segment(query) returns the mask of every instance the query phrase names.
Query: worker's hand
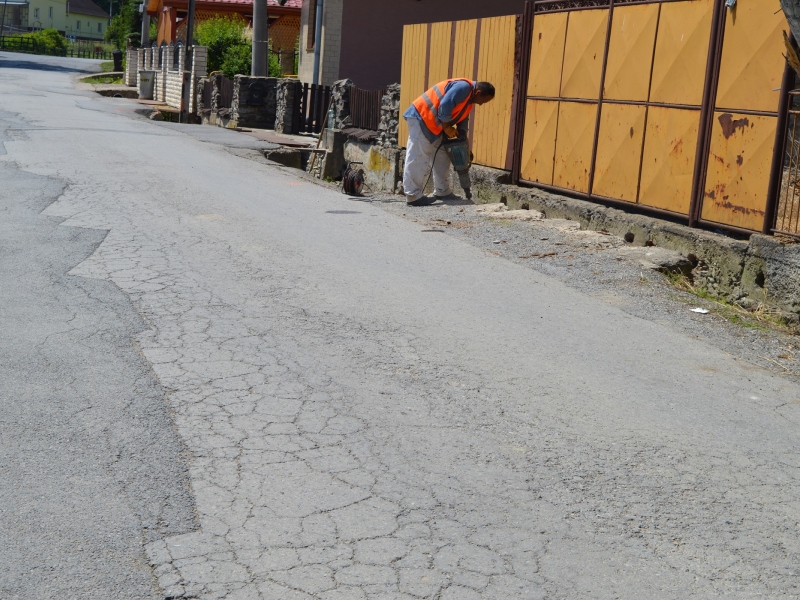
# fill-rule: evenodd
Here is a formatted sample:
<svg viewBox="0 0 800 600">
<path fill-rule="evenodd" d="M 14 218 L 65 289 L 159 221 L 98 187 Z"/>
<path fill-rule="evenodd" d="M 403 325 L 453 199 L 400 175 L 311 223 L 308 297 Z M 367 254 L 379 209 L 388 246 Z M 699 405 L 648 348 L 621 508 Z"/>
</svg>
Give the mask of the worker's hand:
<svg viewBox="0 0 800 600">
<path fill-rule="evenodd" d="M 450 125 L 444 125 L 443 129 L 448 138 L 453 139 L 458 137 L 458 132 L 456 128 Z"/>
</svg>

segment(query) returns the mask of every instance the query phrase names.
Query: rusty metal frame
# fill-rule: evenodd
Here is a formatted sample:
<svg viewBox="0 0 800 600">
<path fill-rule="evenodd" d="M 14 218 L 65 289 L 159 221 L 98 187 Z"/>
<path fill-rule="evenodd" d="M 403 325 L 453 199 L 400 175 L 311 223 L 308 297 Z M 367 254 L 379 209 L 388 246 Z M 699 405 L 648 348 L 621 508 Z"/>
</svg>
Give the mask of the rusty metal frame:
<svg viewBox="0 0 800 600">
<path fill-rule="evenodd" d="M 788 123 L 790 108 L 791 91 L 794 87 L 796 78 L 794 70 L 787 61 L 783 76 L 779 101 L 777 128 L 767 198 L 767 202 L 762 233 L 771 234 L 777 225 L 778 210 L 788 134 Z M 794 38 L 790 33 L 790 43 L 796 46 Z"/>
</svg>

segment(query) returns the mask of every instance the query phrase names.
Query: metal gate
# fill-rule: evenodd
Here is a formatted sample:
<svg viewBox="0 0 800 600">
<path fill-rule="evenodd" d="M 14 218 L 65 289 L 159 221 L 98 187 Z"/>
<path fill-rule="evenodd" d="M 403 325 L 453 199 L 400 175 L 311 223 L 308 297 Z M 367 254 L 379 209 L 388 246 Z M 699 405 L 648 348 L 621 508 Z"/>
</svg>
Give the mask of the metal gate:
<svg viewBox="0 0 800 600">
<path fill-rule="evenodd" d="M 512 180 L 591 199 L 681 218 L 686 222 L 748 233 L 773 231 L 782 176 L 783 137 L 790 84 L 783 55 L 783 29 L 788 29 L 778 0 L 739 0 L 729 9 L 724 0 L 528 0 L 523 16 L 405 26 L 401 97 L 403 110 L 421 93 L 441 79 L 456 77 L 491 80 L 499 90 L 495 101 L 476 110 L 470 134 L 476 163 L 512 171 Z M 407 138 L 405 123 L 401 120 L 401 142 Z"/>
</svg>

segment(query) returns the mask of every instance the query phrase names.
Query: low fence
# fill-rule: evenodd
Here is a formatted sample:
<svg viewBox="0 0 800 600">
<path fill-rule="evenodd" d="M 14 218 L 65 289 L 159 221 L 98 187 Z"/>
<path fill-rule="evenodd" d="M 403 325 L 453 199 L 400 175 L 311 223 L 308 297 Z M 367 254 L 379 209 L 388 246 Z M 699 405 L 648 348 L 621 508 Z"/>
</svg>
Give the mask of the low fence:
<svg viewBox="0 0 800 600">
<path fill-rule="evenodd" d="M 55 48 L 47 46 L 31 38 L 19 36 L 2 36 L 0 39 L 0 50 L 12 52 L 16 52 L 43 55 L 58 56 L 67 56 L 67 50 L 62 48 Z"/>
<path fill-rule="evenodd" d="M 524 15 L 405 26 L 404 33 L 401 106 L 405 107 L 434 83 L 451 77 L 493 81 L 498 92 L 493 103 L 476 108 L 470 126 L 475 163 L 512 171 L 512 180 L 571 195 L 681 219 L 690 224 L 741 232 L 784 230 L 783 222 L 794 219 L 786 184 L 791 168 L 784 168 L 783 143 L 792 78 L 786 74 L 782 31 L 788 28 L 778 0 L 739 2 L 728 8 L 725 0 L 528 0 Z M 405 124 L 401 122 L 401 143 L 406 139 Z"/>
<path fill-rule="evenodd" d="M 351 85 L 349 94 L 350 108 L 350 114 L 352 126 L 356 128 L 377 131 L 381 120 L 381 110 L 383 97 L 386 93 L 386 89 L 374 90 L 364 90 Z"/>
<path fill-rule="evenodd" d="M 232 106 L 234 90 L 234 81 L 223 75 L 218 75 L 217 77 L 218 93 L 216 105 L 215 107 L 218 113 L 225 110 L 230 111 Z"/>
<path fill-rule="evenodd" d="M 293 133 L 320 133 L 324 128 L 331 97 L 331 87 L 312 84 L 303 84 L 298 81 L 294 101 L 295 105 L 293 112 L 294 117 L 293 124 Z"/>
</svg>

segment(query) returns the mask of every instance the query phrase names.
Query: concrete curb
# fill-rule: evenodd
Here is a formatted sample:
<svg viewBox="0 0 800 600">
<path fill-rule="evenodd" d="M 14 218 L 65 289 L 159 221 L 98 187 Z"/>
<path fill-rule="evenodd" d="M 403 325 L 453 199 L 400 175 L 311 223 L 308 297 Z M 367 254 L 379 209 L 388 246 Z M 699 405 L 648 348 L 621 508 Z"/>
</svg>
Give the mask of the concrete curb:
<svg viewBox="0 0 800 600">
<path fill-rule="evenodd" d="M 734 239 L 725 235 L 697 229 L 648 216 L 626 212 L 622 210 L 533 188 L 526 188 L 510 185 L 510 178 L 507 172 L 474 165 L 471 173 L 476 201 L 480 203 L 503 202 L 511 209 L 528 208 L 543 212 L 547 218 L 562 218 L 578 221 L 586 229 L 607 232 L 625 238 L 635 245 L 653 245 L 678 251 L 687 256 L 694 266 L 691 275 L 694 285 L 721 299 L 749 309 L 763 304 L 778 311 L 787 319 L 794 322 L 800 321 L 800 244 L 787 242 L 760 234 L 753 234 L 748 241 Z"/>
</svg>

